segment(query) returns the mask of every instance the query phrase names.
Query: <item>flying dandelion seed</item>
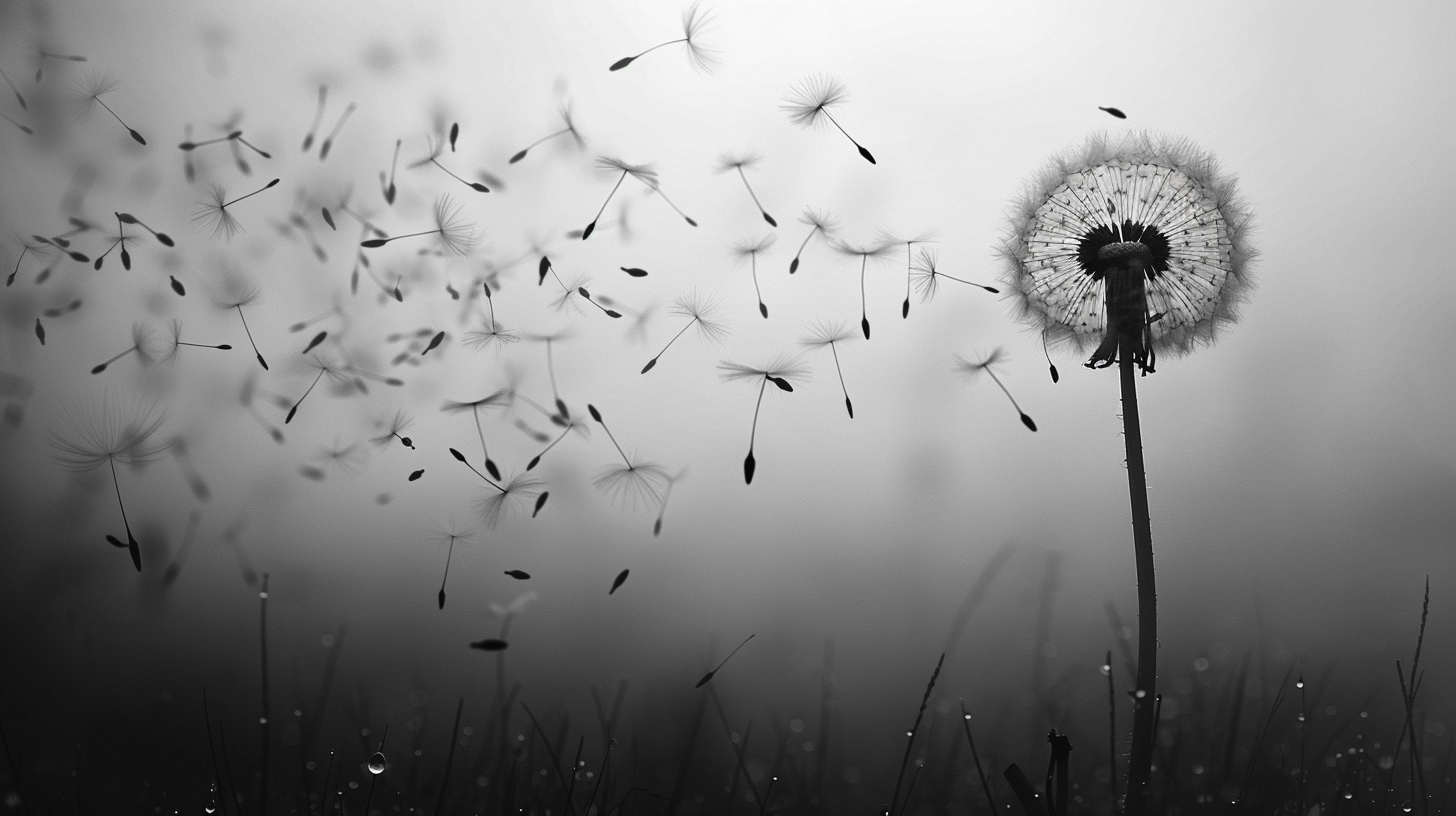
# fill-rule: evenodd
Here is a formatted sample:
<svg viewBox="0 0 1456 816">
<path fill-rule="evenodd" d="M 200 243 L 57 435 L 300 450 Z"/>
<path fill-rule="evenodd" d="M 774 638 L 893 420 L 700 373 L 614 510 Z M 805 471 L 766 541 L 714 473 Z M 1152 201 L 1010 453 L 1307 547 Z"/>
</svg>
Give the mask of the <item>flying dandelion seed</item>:
<svg viewBox="0 0 1456 816">
<path fill-rule="evenodd" d="M 242 230 L 242 226 L 236 217 L 227 208 L 232 205 L 267 190 L 278 184 L 280 180 L 275 178 L 263 187 L 242 196 L 228 200 L 225 187 L 214 184 L 208 200 L 200 202 L 193 218 L 194 222 L 202 224 L 215 239 L 221 233 L 228 241 Z"/>
<path fill-rule="evenodd" d="M 396 439 L 405 447 L 414 450 L 415 446 L 411 439 L 402 435 L 403 431 L 407 430 L 409 426 L 413 424 L 413 418 L 405 411 L 399 410 L 386 422 L 378 424 L 386 429 L 384 434 L 371 438 L 371 442 L 377 446 L 387 447 Z"/>
<path fill-rule="evenodd" d="M 654 190 L 657 188 L 657 174 L 650 164 L 634 165 L 617 158 L 608 156 L 598 156 L 595 165 L 598 170 L 608 173 L 620 173 L 612 189 L 594 218 L 582 231 L 581 239 L 585 240 L 590 237 L 607 205 L 627 176 L 631 176 Z"/>
<path fill-rule="evenodd" d="M 98 374 L 106 370 L 110 364 L 130 354 L 135 353 L 140 363 L 144 366 L 149 365 L 156 360 L 158 355 L 152 342 L 153 334 L 151 328 L 144 323 L 138 322 L 133 324 L 131 332 L 132 346 L 108 359 L 104 362 L 95 366 L 91 370 L 91 374 Z"/>
<path fill-rule="evenodd" d="M 511 156 L 507 163 L 514 164 L 525 158 L 529 150 L 549 140 L 562 135 L 570 134 L 579 149 L 585 149 L 585 143 L 576 127 L 572 115 L 570 101 L 562 103 L 559 113 L 566 126 L 533 142 L 526 147 Z"/>
<path fill-rule="evenodd" d="M 764 392 L 768 383 L 773 382 L 781 391 L 792 392 L 794 380 L 807 381 L 810 369 L 797 358 L 787 355 L 781 355 L 768 365 L 760 368 L 724 361 L 718 367 L 721 372 L 720 377 L 724 382 L 743 381 L 759 381 L 760 388 L 756 402 L 749 443 L 749 448 L 743 467 L 746 484 L 751 484 L 756 468 L 754 449 L 757 422 Z"/>
<path fill-rule="evenodd" d="M 314 142 L 317 130 L 321 122 L 327 98 L 328 88 L 326 84 L 321 84 L 318 90 L 315 116 L 312 125 L 302 141 L 301 152 L 307 153 Z"/>
<path fill-rule="evenodd" d="M 683 37 L 658 44 L 638 54 L 620 59 L 609 67 L 609 71 L 618 71 L 628 66 L 635 60 L 656 49 L 678 43 L 683 43 L 691 65 L 697 70 L 706 73 L 711 73 L 720 62 L 718 52 L 704 45 L 701 40 L 702 34 L 713 22 L 713 14 L 702 10 L 699 3 L 694 2 L 684 9 L 682 16 Z"/>
<path fill-rule="evenodd" d="M 483 465 L 495 480 L 500 481 L 500 472 L 490 456 L 480 421 L 480 408 L 498 408 L 509 404 L 511 395 L 508 390 L 500 389 L 478 400 L 467 402 L 461 402 L 446 400 L 440 409 L 447 413 L 460 413 L 469 410 L 472 414 L 482 450 Z"/>
<path fill-rule="evenodd" d="M 592 418 L 601 425 L 621 457 L 623 464 L 606 466 L 600 469 L 593 481 L 594 486 L 610 495 L 614 502 L 633 510 L 640 503 L 659 503 L 668 480 L 667 470 L 658 463 L 626 455 L 597 408 L 588 403 L 588 410 Z"/>
<path fill-rule="evenodd" d="M 437 241 L 444 250 L 459 256 L 466 256 L 475 243 L 476 238 L 473 226 L 462 214 L 462 207 L 455 205 L 450 196 L 445 195 L 438 198 L 435 203 L 433 213 L 435 229 L 431 230 L 390 237 L 372 239 L 361 242 L 361 246 L 367 248 L 378 248 L 394 240 L 429 235 L 438 235 Z"/>
<path fill-rule="evenodd" d="M 319 158 L 321 162 L 326 159 L 330 151 L 334 141 L 338 136 L 347 121 L 351 115 L 357 108 L 357 103 L 351 102 L 347 107 L 329 134 L 321 143 L 319 154 Z"/>
<path fill-rule="evenodd" d="M 968 380 L 983 372 L 989 375 L 1008 398 L 1018 413 L 1023 424 L 1034 432 L 1038 430 L 1034 422 L 1025 412 L 1020 409 L 1019 405 L 993 370 L 993 366 L 1005 362 L 1007 358 L 1004 348 L 999 346 L 977 361 L 956 355 L 956 369 L 962 373 Z"/>
<path fill-rule="evenodd" d="M 811 128 L 822 127 L 826 119 L 857 147 L 859 154 L 872 164 L 877 164 L 873 155 L 847 132 L 830 113 L 830 109 L 845 102 L 848 97 L 847 89 L 839 80 L 823 75 L 810 75 L 791 90 L 780 107 L 788 115 L 791 122 L 796 125 Z"/>
<path fill-rule="evenodd" d="M 491 492 L 477 501 L 476 506 L 484 523 L 491 528 L 496 527 L 502 517 L 530 502 L 532 496 L 536 497 L 535 512 L 539 512 L 543 502 L 545 481 L 523 473 L 499 482 L 493 480 L 474 468 L 458 450 L 449 448 L 451 455 L 482 479 Z"/>
<path fill-rule="evenodd" d="M 587 435 L 589 431 L 585 423 L 577 418 L 564 416 L 559 413 L 549 415 L 551 420 L 563 428 L 560 434 L 554 439 L 543 439 L 533 434 L 533 437 L 545 443 L 545 448 L 530 459 L 526 467 L 526 471 L 531 471 L 539 464 L 543 457 L 561 442 L 569 433 L 574 431 L 583 436 Z"/>
<path fill-rule="evenodd" d="M 109 466 L 128 541 L 123 544 L 115 536 L 107 535 L 107 541 L 114 546 L 127 548 L 137 571 L 141 571 L 141 547 L 130 529 L 116 473 L 116 461 L 138 467 L 156 460 L 165 454 L 170 445 L 153 439 L 166 417 L 155 406 L 138 404 L 113 406 L 108 395 L 103 397 L 99 415 L 89 420 L 71 419 L 71 433 L 64 435 L 52 432 L 47 439 L 63 467 L 73 472 L 87 472 L 105 465 Z"/>
<path fill-rule="evenodd" d="M 484 184 L 476 182 L 470 182 L 462 178 L 439 162 L 438 158 L 444 153 L 444 142 L 433 137 L 429 138 L 427 156 L 409 165 L 407 169 L 415 169 L 428 164 L 432 164 L 456 180 L 477 192 L 486 193 L 490 192 L 489 188 Z M 393 187 L 392 178 L 389 188 Z M 388 201 L 390 196 L 385 196 Z"/>
<path fill-rule="evenodd" d="M 498 349 L 520 340 L 519 336 L 506 329 L 503 325 L 496 320 L 493 303 L 494 302 L 489 281 L 481 283 L 487 306 L 487 313 L 484 317 L 484 325 L 482 329 L 467 331 L 464 341 L 468 347 L 478 349 L 494 344 Z"/>
<path fill-rule="evenodd" d="M 893 248 L 892 244 L 881 242 L 870 244 L 833 243 L 834 249 L 842 254 L 860 258 L 861 264 L 860 284 L 862 313 L 861 328 L 865 339 L 870 339 L 870 323 L 867 316 L 866 273 L 868 260 L 872 258 L 879 260 L 886 258 Z"/>
<path fill-rule="evenodd" d="M 181 341 L 182 327 L 182 321 L 173 318 L 169 324 L 169 333 L 168 346 L 162 357 L 162 362 L 171 364 L 175 362 L 183 346 L 222 350 L 231 350 L 233 346 L 226 344 L 212 345 Z"/>
<path fill-rule="evenodd" d="M 469 537 L 473 529 L 458 525 L 452 520 L 436 531 L 436 538 L 447 540 L 447 558 L 441 584 L 437 595 L 438 609 L 443 610 L 446 598 L 446 584 L 453 556 L 453 549 L 457 541 L 468 544 L 475 542 Z"/>
<path fill-rule="evenodd" d="M 938 291 L 941 278 L 984 290 L 995 295 L 1001 291 L 996 288 L 976 283 L 943 273 L 938 269 L 938 256 L 934 249 L 927 247 L 922 247 L 912 268 L 911 276 L 916 290 L 924 303 L 930 302 Z"/>
<path fill-rule="evenodd" d="M 750 152 L 739 154 L 726 154 L 722 155 L 716 168 L 719 173 L 737 172 L 751 197 L 755 206 L 759 211 L 763 219 L 772 227 L 777 227 L 777 221 L 765 211 L 748 181 L 744 172 L 745 168 L 752 166 L 762 159 L 760 155 Z"/>
<path fill-rule="evenodd" d="M 661 532 L 668 503 L 674 486 L 679 481 L 686 475 L 686 468 L 673 475 L 668 475 L 659 506 L 659 511 L 653 525 L 653 535 L 658 536 Z"/>
<path fill-rule="evenodd" d="M 811 326 L 809 336 L 801 340 L 801 344 L 811 349 L 817 349 L 827 347 L 831 350 L 844 397 L 847 411 L 850 418 L 854 417 L 852 402 L 848 394 L 838 356 L 837 345 L 854 339 L 854 333 L 841 321 L 821 321 Z"/>
<path fill-rule="evenodd" d="M 284 424 L 289 424 L 304 401 L 311 393 L 323 377 L 327 375 L 331 381 L 347 387 L 354 387 L 353 383 L 344 373 L 343 366 L 325 362 L 322 358 L 315 356 L 311 364 L 314 368 L 318 369 L 318 373 L 302 396 L 294 403 L 287 413 Z"/>
<path fill-rule="evenodd" d="M 758 309 L 762 317 L 767 319 L 769 315 L 768 309 L 763 300 L 756 272 L 756 263 L 757 255 L 772 245 L 777 237 L 773 234 L 768 234 L 758 239 L 742 241 L 732 246 L 731 251 L 741 260 L 746 258 L 750 261 L 753 282 L 758 303 Z"/>
<path fill-rule="evenodd" d="M 256 358 L 264 370 L 268 370 L 269 366 L 254 342 L 242 308 L 253 303 L 261 296 L 261 290 L 240 275 L 233 273 L 226 273 L 223 282 L 223 292 L 213 300 L 217 306 L 225 310 L 236 310 L 255 353 Z"/>
<path fill-rule="evenodd" d="M 689 295 L 679 297 L 668 311 L 672 314 L 689 320 L 673 337 L 641 370 L 643 374 L 655 367 L 660 357 L 690 328 L 696 326 L 700 336 L 711 342 L 721 342 L 729 333 L 726 324 L 717 319 L 719 301 L 700 294 L 695 291 Z"/>
<path fill-rule="evenodd" d="M 1180 354 L 1214 341 L 1220 329 L 1237 319 L 1236 308 L 1250 286 L 1248 267 L 1256 254 L 1247 240 L 1252 215 L 1237 193 L 1235 178 L 1220 172 L 1215 158 L 1187 141 L 1136 133 L 1116 138 L 1096 134 L 1079 147 L 1051 159 L 1016 203 L 1000 252 L 1018 316 L 1053 342 L 1064 342 L 1084 351 L 1096 344 L 1086 366 L 1101 369 L 1119 363 L 1124 431 L 1138 591 L 1138 656 L 1132 745 L 1128 766 L 1126 802 L 1129 816 L 1146 814 L 1155 725 L 1157 634 L 1152 539 L 1136 388 L 1137 372 L 1152 373 L 1158 350 Z"/>
<path fill-rule="evenodd" d="M 889 233 L 882 234 L 882 240 L 887 243 L 896 244 L 904 243 L 906 249 L 907 271 L 905 297 L 902 304 L 902 319 L 908 319 L 915 266 L 912 256 L 913 244 L 931 242 L 935 237 L 934 231 L 927 231 L 908 238 L 901 238 Z"/>
<path fill-rule="evenodd" d="M 132 139 L 138 143 L 145 146 L 147 142 L 139 132 L 128 125 L 121 117 L 100 97 L 118 88 L 119 82 L 98 72 L 91 72 L 86 79 L 78 84 L 78 90 L 88 108 L 99 105 L 115 118 L 129 134 Z"/>
<path fill-rule="evenodd" d="M 700 688 L 712 680 L 718 671 L 722 669 L 724 665 L 756 635 L 752 633 L 722 661 L 713 669 L 708 672 L 696 683 L 695 688 Z"/>
</svg>

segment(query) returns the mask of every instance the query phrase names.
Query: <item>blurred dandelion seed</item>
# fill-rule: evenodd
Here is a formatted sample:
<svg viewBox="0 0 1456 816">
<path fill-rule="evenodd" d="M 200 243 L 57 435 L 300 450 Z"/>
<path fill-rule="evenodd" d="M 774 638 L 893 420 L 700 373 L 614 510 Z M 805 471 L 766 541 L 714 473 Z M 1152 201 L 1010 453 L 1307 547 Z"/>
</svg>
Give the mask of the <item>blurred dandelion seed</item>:
<svg viewBox="0 0 1456 816">
<path fill-rule="evenodd" d="M 559 113 L 566 127 L 538 139 L 511 156 L 507 163 L 514 164 L 525 158 L 529 150 L 549 140 L 565 134 L 570 134 L 579 149 L 585 149 L 585 143 L 576 127 L 572 116 L 571 105 L 569 101 L 562 103 Z"/>
<path fill-rule="evenodd" d="M 688 323 L 640 370 L 644 374 L 655 366 L 658 360 L 677 339 L 691 327 L 697 326 L 699 335 L 710 342 L 721 342 L 729 333 L 726 324 L 717 319 L 719 301 L 700 294 L 695 291 L 689 295 L 679 297 L 669 310 L 671 314 L 688 319 Z"/>
<path fill-rule="evenodd" d="M 532 497 L 536 497 L 536 512 L 544 501 L 540 497 L 547 495 L 543 490 L 545 482 L 528 474 L 519 474 L 498 483 L 474 468 L 457 449 L 450 448 L 451 455 L 482 479 L 493 492 L 476 501 L 476 507 L 482 519 L 487 526 L 494 528 L 504 516 L 529 503 Z"/>
<path fill-rule="evenodd" d="M 594 218 L 582 231 L 581 239 L 585 240 L 590 237 L 607 205 L 625 179 L 629 175 L 653 189 L 657 187 L 657 174 L 650 164 L 634 165 L 614 157 L 602 155 L 597 157 L 595 165 L 598 170 L 608 173 L 620 173 L 612 189 Z"/>
<path fill-rule="evenodd" d="M 659 511 L 653 526 L 653 536 L 659 536 L 662 529 L 666 508 L 674 486 L 679 481 L 686 475 L 686 468 L 676 474 L 668 476 L 659 505 Z"/>
<path fill-rule="evenodd" d="M 1032 419 L 1025 413 L 993 370 L 993 366 L 1005 362 L 1007 358 L 1004 347 L 998 346 L 978 360 L 972 360 L 956 354 L 956 368 L 969 381 L 982 372 L 988 374 L 1008 398 L 1018 413 L 1023 424 L 1027 426 L 1033 432 L 1037 431 L 1037 427 Z"/>
<path fill-rule="evenodd" d="M 882 242 L 867 244 L 852 244 L 845 242 L 831 244 L 835 250 L 843 254 L 861 259 L 861 267 L 860 282 L 862 313 L 861 328 L 865 339 L 870 339 L 870 325 L 867 316 L 866 277 L 867 261 L 872 258 L 879 260 L 886 258 L 893 248 L 893 244 Z"/>
<path fill-rule="evenodd" d="M 847 391 L 837 352 L 837 344 L 854 340 L 855 334 L 841 321 L 820 321 L 811 326 L 810 335 L 799 342 L 810 349 L 829 347 L 832 353 L 845 401 L 846 408 L 850 419 L 854 417 L 852 403 Z"/>
<path fill-rule="evenodd" d="M 483 408 L 498 408 L 508 404 L 511 395 L 505 388 L 491 393 L 478 400 L 467 402 L 461 402 L 446 400 L 442 406 L 441 410 L 447 413 L 461 413 L 468 409 L 472 414 L 481 445 L 483 462 L 487 470 L 495 480 L 500 480 L 500 473 L 497 467 L 490 457 L 480 421 L 479 410 Z"/>
<path fill-rule="evenodd" d="M 594 486 L 610 495 L 614 502 L 628 509 L 635 509 L 639 503 L 660 502 L 668 480 L 666 469 L 658 463 L 627 455 L 615 438 L 597 408 L 588 403 L 588 410 L 593 419 L 601 425 L 621 457 L 624 464 L 604 466 L 593 479 Z"/>
<path fill-rule="evenodd" d="M 407 411 L 397 410 L 389 420 L 378 424 L 386 429 L 386 432 L 370 439 L 372 443 L 381 447 L 387 447 L 396 438 L 404 446 L 414 450 L 415 446 L 412 440 L 401 434 L 413 423 L 413 419 Z"/>
<path fill-rule="evenodd" d="M 745 258 L 750 261 L 753 282 L 758 303 L 759 312 L 763 318 L 768 319 L 768 309 L 763 300 L 756 272 L 756 259 L 758 254 L 769 247 L 775 242 L 776 236 L 771 233 L 754 240 L 746 240 L 735 244 L 729 249 L 741 260 Z"/>
<path fill-rule="evenodd" d="M 142 322 L 135 322 L 132 327 L 131 332 L 132 346 L 108 359 L 104 362 L 95 366 L 90 370 L 93 375 L 105 371 L 110 364 L 130 354 L 135 353 L 140 363 L 144 366 L 149 365 L 156 360 L 157 355 L 152 344 L 153 333 L 151 328 Z"/>
<path fill-rule="evenodd" d="M 1237 319 L 1236 307 L 1250 286 L 1248 267 L 1256 254 L 1246 240 L 1252 215 L 1238 196 L 1234 177 L 1221 173 L 1215 158 L 1185 140 L 1135 133 L 1116 138 L 1096 134 L 1079 147 L 1057 156 L 1034 178 L 1016 204 L 1000 252 L 1018 316 L 1043 333 L 1044 340 L 1067 342 L 1082 350 L 1097 344 L 1086 365 L 1094 369 L 1119 364 L 1124 434 L 1138 589 L 1138 650 L 1134 720 L 1125 799 L 1129 816 L 1145 816 L 1156 729 L 1157 607 L 1150 518 L 1136 389 L 1137 375 L 1154 372 L 1158 350 L 1182 354 L 1216 339 L 1219 329 Z"/>
<path fill-rule="evenodd" d="M 872 164 L 876 164 L 876 160 L 868 150 L 857 142 L 834 118 L 829 109 L 841 104 L 847 100 L 848 92 L 843 83 L 827 75 L 817 74 L 805 78 L 796 86 L 792 88 L 780 108 L 787 113 L 791 122 L 796 125 L 811 128 L 821 127 L 826 119 L 856 146 L 861 156 Z"/>
<path fill-rule="evenodd" d="M 437 538 L 447 540 L 447 558 L 441 584 L 437 595 L 438 609 L 443 610 L 445 604 L 446 594 L 445 588 L 453 556 L 453 548 L 457 541 L 468 544 L 475 543 L 469 536 L 473 532 L 473 528 L 464 527 L 459 525 L 452 519 L 436 531 Z"/>
<path fill-rule="evenodd" d="M 618 71 L 628 66 L 635 60 L 656 49 L 677 43 L 683 43 L 690 63 L 696 70 L 710 74 L 720 62 L 718 52 L 704 45 L 701 40 L 702 34 L 713 22 L 713 14 L 702 10 L 699 3 L 695 2 L 685 8 L 682 14 L 682 23 L 683 37 L 658 44 L 638 54 L 620 59 L 609 67 L 609 71 Z"/>
<path fill-rule="evenodd" d="M 756 437 L 756 426 L 766 385 L 771 381 L 782 391 L 792 392 L 794 380 L 807 381 L 809 374 L 809 368 L 798 358 L 783 353 L 764 367 L 755 367 L 724 360 L 718 367 L 723 382 L 746 381 L 758 381 L 760 388 L 756 401 L 748 452 L 744 462 L 745 483 L 751 484 L 756 468 L 754 449 Z"/>
<path fill-rule="evenodd" d="M 321 143 L 319 154 L 319 158 L 321 162 L 326 159 L 330 151 L 334 141 L 351 115 L 357 108 L 357 103 L 351 102 L 347 107 L 329 134 Z"/>
<path fill-rule="evenodd" d="M 742 180 L 754 203 L 764 220 L 772 227 L 777 227 L 777 221 L 765 211 L 748 181 L 744 173 L 744 169 L 752 166 L 762 159 L 760 155 L 750 152 L 739 154 L 728 153 L 721 156 L 717 168 L 718 173 L 737 172 Z"/>
<path fill-rule="evenodd" d="M 473 226 L 462 214 L 462 207 L 455 205 L 450 195 L 442 195 L 435 201 L 433 212 L 435 229 L 431 230 L 390 237 L 372 239 L 361 242 L 361 246 L 367 248 L 378 248 L 394 240 L 427 235 L 439 235 L 437 241 L 446 251 L 459 256 L 466 256 L 477 240 Z"/>
<path fill-rule="evenodd" d="M 318 90 L 315 116 L 312 125 L 302 141 L 301 152 L 307 153 L 314 141 L 317 130 L 321 122 L 327 98 L 328 88 L 326 84 L 321 84 Z"/>
<path fill-rule="evenodd" d="M 115 546 L 128 548 L 136 570 L 141 571 L 140 546 L 130 529 L 116 471 L 116 461 L 139 468 L 164 456 L 170 445 L 153 439 L 165 419 L 165 415 L 155 405 L 133 404 L 113 406 L 109 394 L 104 396 L 99 414 L 88 419 L 70 418 L 71 434 L 49 433 L 48 440 L 62 466 L 73 472 L 87 472 L 105 465 L 109 466 L 128 541 L 124 544 L 109 534 L 106 539 Z"/>
</svg>

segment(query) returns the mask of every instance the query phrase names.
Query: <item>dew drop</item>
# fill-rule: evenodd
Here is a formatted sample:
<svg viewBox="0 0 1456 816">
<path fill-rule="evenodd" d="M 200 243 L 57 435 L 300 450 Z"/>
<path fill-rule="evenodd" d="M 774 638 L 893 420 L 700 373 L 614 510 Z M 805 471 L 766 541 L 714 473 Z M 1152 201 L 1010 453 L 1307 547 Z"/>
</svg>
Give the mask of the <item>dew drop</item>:
<svg viewBox="0 0 1456 816">
<path fill-rule="evenodd" d="M 382 752 L 376 752 L 368 759 L 367 767 L 370 773 L 377 775 L 383 773 L 387 764 L 386 760 Z"/>
</svg>

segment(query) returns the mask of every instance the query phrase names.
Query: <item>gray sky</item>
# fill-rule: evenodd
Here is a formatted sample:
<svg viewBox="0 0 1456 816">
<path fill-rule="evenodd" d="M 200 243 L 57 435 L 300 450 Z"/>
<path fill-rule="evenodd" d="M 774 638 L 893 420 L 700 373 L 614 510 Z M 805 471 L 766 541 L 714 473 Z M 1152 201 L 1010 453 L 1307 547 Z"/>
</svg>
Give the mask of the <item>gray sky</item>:
<svg viewBox="0 0 1456 816">
<path fill-rule="evenodd" d="M 657 645 L 708 658 L 754 630 L 771 643 L 744 662 L 816 652 L 826 635 L 914 662 L 937 650 L 965 586 L 1004 541 L 1020 546 L 995 599 L 1009 621 L 1032 608 L 1047 550 L 1061 551 L 1066 654 L 1099 653 L 1109 639 L 1100 607 L 1111 598 L 1131 622 L 1134 589 L 1116 376 L 1062 354 L 1052 385 L 1038 344 L 996 296 L 950 283 L 903 319 L 905 248 L 869 268 L 866 297 L 874 334 L 839 349 L 856 416 L 846 418 L 829 352 L 806 352 L 814 376 L 791 395 L 768 389 L 758 423 L 756 480 L 741 479 L 756 388 L 718 380 L 721 360 L 757 365 L 799 345 L 814 320 L 859 321 L 858 264 L 814 238 L 792 278 L 786 266 L 809 229 L 796 220 L 806 206 L 832 209 L 848 242 L 933 231 L 942 271 L 994 286 L 1005 209 L 1046 158 L 1096 132 L 1141 128 L 1194 139 L 1236 177 L 1255 215 L 1255 287 L 1241 320 L 1215 346 L 1166 362 L 1140 384 L 1166 655 L 1242 649 L 1261 603 L 1269 636 L 1292 655 L 1354 643 L 1376 652 L 1413 639 L 1424 575 L 1434 580 L 1433 614 L 1450 614 L 1456 468 L 1451 260 L 1449 215 L 1438 201 L 1456 182 L 1446 154 L 1455 120 L 1450 3 L 1312 6 L 1253 3 L 714 3 L 705 41 L 722 54 L 716 73 L 694 72 L 679 45 L 662 48 L 613 74 L 612 61 L 679 35 L 679 3 L 311 3 L 152 3 L 5 5 L 0 62 L 38 111 L 56 110 L 37 140 L 3 129 L 0 261 L 15 266 L 21 236 L 64 229 L 62 200 L 80 165 L 96 171 L 82 212 L 130 211 L 178 240 L 174 251 L 143 241 L 130 271 L 60 262 L 46 284 L 33 283 L 43 263 L 27 256 L 4 302 L 0 368 L 33 383 L 22 425 L 3 427 L 5 511 L 29 532 L 6 546 L 7 585 L 43 587 L 48 618 L 78 606 L 101 628 L 155 592 L 101 536 L 121 532 L 102 471 L 79 481 L 56 464 L 44 437 L 100 406 L 103 392 L 158 402 L 213 491 L 197 503 L 170 458 L 120 476 L 132 519 L 175 548 L 194 506 L 202 512 L 199 542 L 168 609 L 191 615 L 216 587 L 239 588 L 223 529 L 243 518 L 240 540 L 306 629 L 328 629 L 341 615 L 378 623 L 382 643 L 429 625 L 444 649 L 488 624 L 488 606 L 522 590 L 499 572 L 517 566 L 541 575 L 526 634 L 612 643 L 581 664 L 606 677 Z M 432 607 L 445 549 L 433 531 L 451 517 L 470 525 L 481 483 L 444 451 L 479 452 L 470 416 L 441 414 L 440 402 L 482 397 L 519 369 L 524 393 L 550 404 L 542 343 L 475 351 L 461 341 L 480 318 L 444 293 L 533 250 L 544 247 L 562 276 L 590 275 L 592 292 L 649 315 L 644 340 L 590 306 L 558 312 L 534 275 L 536 254 L 501 275 L 497 319 L 520 333 L 571 332 L 553 347 L 559 391 L 577 415 L 596 404 L 624 447 L 679 473 L 659 539 L 651 536 L 655 507 L 615 508 L 590 480 L 618 455 L 600 428 L 566 438 L 538 467 L 552 498 L 538 520 L 515 516 L 455 553 L 446 623 Z M 319 385 L 276 446 L 235 399 L 243 380 L 295 399 L 313 377 L 292 324 L 327 310 L 338 292 L 349 319 L 320 322 L 358 358 L 409 381 L 345 398 Z M 330 232 L 303 194 L 334 201 L 346 186 L 391 235 L 428 228 L 430 203 L 448 192 L 475 223 L 482 242 L 469 259 L 419 259 L 417 240 L 371 251 L 376 273 L 406 293 L 398 304 L 365 277 L 356 296 L 346 290 L 359 228 L 345 218 Z M 88 367 L 127 347 L 131 323 L 175 318 L 197 342 L 232 343 L 232 353 L 186 349 L 176 366 L 140 369 L 131 358 L 94 377 Z M 838 132 L 795 128 L 778 106 L 793 84 L 822 71 L 850 89 L 835 117 L 879 162 L 866 164 Z M 591 169 L 598 154 L 654 164 L 664 193 L 702 225 L 694 229 L 629 177 L 586 243 L 562 236 L 588 223 L 615 181 Z M 693 289 L 719 298 L 731 336 L 719 346 L 687 333 L 647 375 L 638 370 L 683 324 L 665 309 Z M 237 111 L 248 140 L 273 154 L 242 177 L 222 145 L 196 151 L 198 183 L 182 177 L 183 126 L 208 139 Z M 235 206 L 246 232 L 224 242 L 190 220 L 211 181 L 238 196 L 276 176 L 281 185 Z M 236 317 L 208 302 L 224 267 L 243 271 L 263 292 L 246 317 L 271 370 L 259 371 Z M 517 416 L 550 431 L 541 416 L 521 407 L 487 416 L 486 431 L 503 470 L 518 473 L 540 448 L 511 424 Z M 952 357 L 1008 348 L 1002 379 L 1041 430 L 1029 434 L 991 381 L 961 382 Z M 406 169 L 452 121 L 462 136 L 440 161 L 464 177 L 485 169 L 505 184 L 477 195 L 434 168 Z M 102 109 L 81 113 L 70 87 L 91 68 L 120 80 L 103 99 L 149 142 L 139 148 Z M 326 163 L 300 151 L 321 82 L 330 87 L 321 131 L 357 102 Z M 297 475 L 325 446 L 359 444 L 369 461 L 318 483 Z M 450 335 L 438 351 L 394 369 L 388 334 L 428 327 Z M 747 176 L 778 229 L 761 221 L 738 177 L 714 172 L 720 154 L 747 149 L 763 155 Z M 510 154 L 559 127 L 558 104 L 569 99 L 587 149 L 552 139 L 512 166 Z M 749 270 L 728 247 L 770 233 L 778 239 L 757 261 L 768 320 L 758 317 Z M 367 441 L 396 409 L 413 413 L 416 451 Z M 329 260 L 275 230 L 292 208 L 306 215 Z M 49 62 L 38 86 L 29 54 L 36 41 L 90 59 L 84 66 Z M 33 318 L 73 296 L 86 301 L 80 314 L 47 320 L 48 344 L 35 342 Z M 396 205 L 384 207 L 377 178 L 402 138 Z M 629 592 L 602 606 L 611 576 L 630 565 Z M 259 399 L 258 409 L 280 427 L 285 411 Z M 168 274 L 187 282 L 187 298 L 170 293 Z M 627 649 L 624 629 L 653 634 Z M 0 111 L 31 122 L 8 96 Z"/>
</svg>

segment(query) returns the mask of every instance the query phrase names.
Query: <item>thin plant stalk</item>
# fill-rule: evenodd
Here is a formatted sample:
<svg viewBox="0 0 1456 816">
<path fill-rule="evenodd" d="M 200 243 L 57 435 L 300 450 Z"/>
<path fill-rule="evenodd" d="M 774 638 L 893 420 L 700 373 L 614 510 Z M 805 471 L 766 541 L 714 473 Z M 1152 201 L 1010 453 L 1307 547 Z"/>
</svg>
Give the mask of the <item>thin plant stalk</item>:
<svg viewBox="0 0 1456 816">
<path fill-rule="evenodd" d="M 1138 600 L 1138 665 L 1134 696 L 1133 729 L 1125 812 L 1130 816 L 1144 816 L 1147 812 L 1153 750 L 1153 703 L 1156 696 L 1157 612 L 1151 525 L 1136 386 L 1136 363 L 1131 342 L 1123 338 L 1120 359 L 1120 373 L 1128 483 L 1133 524 Z"/>
<path fill-rule="evenodd" d="M 260 661 L 262 714 L 259 720 L 260 728 L 260 782 L 259 813 L 264 816 L 268 813 L 270 725 L 269 685 L 268 680 L 267 615 L 268 583 L 270 573 L 264 572 L 259 594 L 260 604 Z"/>
</svg>

